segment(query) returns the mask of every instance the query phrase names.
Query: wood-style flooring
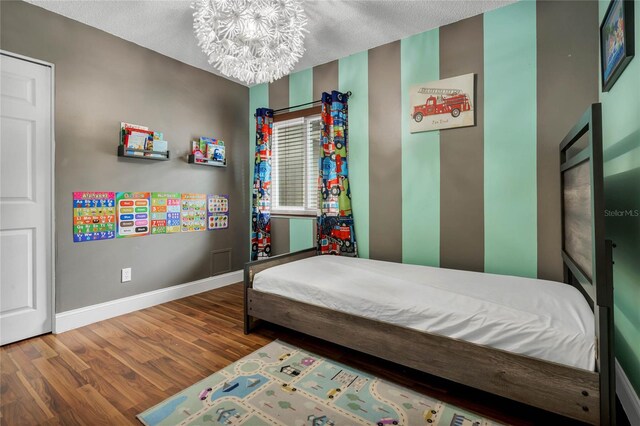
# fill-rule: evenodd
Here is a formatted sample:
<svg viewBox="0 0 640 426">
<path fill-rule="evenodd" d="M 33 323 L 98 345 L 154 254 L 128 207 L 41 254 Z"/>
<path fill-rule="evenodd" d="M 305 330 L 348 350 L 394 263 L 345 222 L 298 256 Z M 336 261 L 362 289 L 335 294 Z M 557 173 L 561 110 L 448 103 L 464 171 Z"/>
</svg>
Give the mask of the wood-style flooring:
<svg viewBox="0 0 640 426">
<path fill-rule="evenodd" d="M 0 347 L 0 425 L 118 425 L 139 424 L 135 415 L 259 348 L 276 338 L 451 403 L 506 423 L 518 425 L 567 425 L 578 424 L 568 420 L 362 354 L 272 325 L 264 324 L 248 336 L 243 335 L 242 312 L 243 305 L 241 284 L 229 286 L 107 320 L 57 335 L 49 334 Z M 473 366 L 469 365 L 469 374 L 473 374 Z"/>
</svg>

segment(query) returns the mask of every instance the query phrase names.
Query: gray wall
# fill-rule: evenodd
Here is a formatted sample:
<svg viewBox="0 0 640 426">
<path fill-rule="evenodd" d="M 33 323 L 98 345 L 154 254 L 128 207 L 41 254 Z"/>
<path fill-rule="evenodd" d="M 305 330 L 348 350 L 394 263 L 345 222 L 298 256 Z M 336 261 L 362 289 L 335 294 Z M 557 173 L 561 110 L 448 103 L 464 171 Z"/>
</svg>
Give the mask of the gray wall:
<svg viewBox="0 0 640 426">
<path fill-rule="evenodd" d="M 537 186 L 546 190 L 538 191 L 538 276 L 562 281 L 561 234 L 561 221 L 557 212 L 561 209 L 560 180 L 556 177 L 559 162 L 558 135 L 565 134 L 584 112 L 589 104 L 598 101 L 598 54 L 599 32 L 593 29 L 598 27 L 598 2 L 581 2 L 576 4 L 563 1 L 546 1 L 536 3 L 537 13 L 537 88 L 538 92 L 537 103 Z M 571 20 L 581 25 L 566 25 Z M 567 88 L 572 89 L 567 97 Z"/>
<path fill-rule="evenodd" d="M 56 311 L 60 312 L 205 278 L 226 265 L 212 265 L 212 250 L 231 249 L 231 270 L 238 270 L 248 258 L 248 228 L 249 200 L 245 190 L 248 186 L 248 88 L 192 67 L 93 28 L 22 2 L 1 1 L 0 47 L 4 50 L 54 63 L 56 75 L 55 116 L 56 140 Z M 230 194 L 230 228 L 226 230 L 183 234 L 160 235 L 73 244 L 72 233 L 72 191 L 161 191 Z M 169 143 L 172 159 L 166 162 L 125 159 L 116 156 L 120 120 L 145 125 L 162 132 Z M 229 166 L 225 169 L 188 165 L 185 160 L 191 139 L 200 136 L 217 136 L 226 141 Z M 132 266 L 133 281 L 125 284 L 120 283 L 120 269 Z"/>
<path fill-rule="evenodd" d="M 480 271 L 484 271 L 484 162 L 477 159 L 483 158 L 484 148 L 484 108 L 477 108 L 475 112 L 476 116 L 476 125 L 472 127 L 458 128 L 440 132 L 440 267 Z M 472 72 L 476 73 L 475 90 L 475 101 L 477 105 L 484 105 L 484 53 L 483 15 L 479 15 L 440 28 L 439 40 L 440 46 L 440 78 L 444 79 Z"/>
</svg>

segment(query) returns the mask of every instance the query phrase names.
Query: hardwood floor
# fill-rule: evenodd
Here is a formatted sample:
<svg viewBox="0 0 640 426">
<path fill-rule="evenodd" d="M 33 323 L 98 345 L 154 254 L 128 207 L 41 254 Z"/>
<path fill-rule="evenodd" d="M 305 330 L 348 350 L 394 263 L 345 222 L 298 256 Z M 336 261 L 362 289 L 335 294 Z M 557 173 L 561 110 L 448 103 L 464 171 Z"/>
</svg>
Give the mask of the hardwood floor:
<svg viewBox="0 0 640 426">
<path fill-rule="evenodd" d="M 578 423 L 452 383 L 269 324 L 264 324 L 248 336 L 243 335 L 242 312 L 242 288 L 240 283 L 132 313 L 57 335 L 44 335 L 0 348 L 0 425 L 41 425 L 116 425 L 139 424 L 135 415 L 268 343 L 276 338 L 451 403 L 506 423 L 518 425 L 573 425 Z"/>
</svg>

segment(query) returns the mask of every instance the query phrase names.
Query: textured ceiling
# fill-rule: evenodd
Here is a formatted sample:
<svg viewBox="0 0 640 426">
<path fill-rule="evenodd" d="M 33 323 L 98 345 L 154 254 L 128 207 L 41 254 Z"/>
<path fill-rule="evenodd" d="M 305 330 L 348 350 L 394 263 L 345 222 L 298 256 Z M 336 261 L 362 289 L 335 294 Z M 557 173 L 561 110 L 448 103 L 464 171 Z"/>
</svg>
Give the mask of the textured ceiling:
<svg viewBox="0 0 640 426">
<path fill-rule="evenodd" d="M 308 30 L 305 41 L 306 53 L 297 65 L 294 71 L 312 67 L 440 26 L 455 22 L 513 2 L 514 0 L 391 1 L 364 0 L 360 1 L 314 0 L 302 0 L 309 19 Z M 104 31 L 139 45 L 193 66 L 219 75 L 198 47 L 192 28 L 192 11 L 189 1 L 168 1 L 162 0 L 142 1 L 90 0 L 77 1 L 61 0 L 27 0 L 33 4 Z"/>
</svg>

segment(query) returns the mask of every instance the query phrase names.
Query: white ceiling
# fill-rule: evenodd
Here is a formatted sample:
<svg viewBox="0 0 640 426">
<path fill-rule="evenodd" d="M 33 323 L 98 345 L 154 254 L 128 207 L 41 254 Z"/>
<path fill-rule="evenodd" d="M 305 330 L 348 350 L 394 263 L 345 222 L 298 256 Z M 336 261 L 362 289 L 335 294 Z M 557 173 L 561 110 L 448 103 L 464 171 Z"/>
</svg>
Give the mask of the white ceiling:
<svg viewBox="0 0 640 426">
<path fill-rule="evenodd" d="M 510 3 L 516 0 L 452 0 L 446 1 L 424 0 L 404 1 L 382 0 L 302 0 L 309 20 L 305 42 L 306 52 L 293 71 L 302 70 L 416 34 L 434 28 L 461 20 Z M 209 63 L 198 46 L 193 32 L 191 1 L 161 0 L 131 1 L 105 0 L 26 0 L 33 4 L 104 31 L 190 65 L 220 75 Z"/>
</svg>

